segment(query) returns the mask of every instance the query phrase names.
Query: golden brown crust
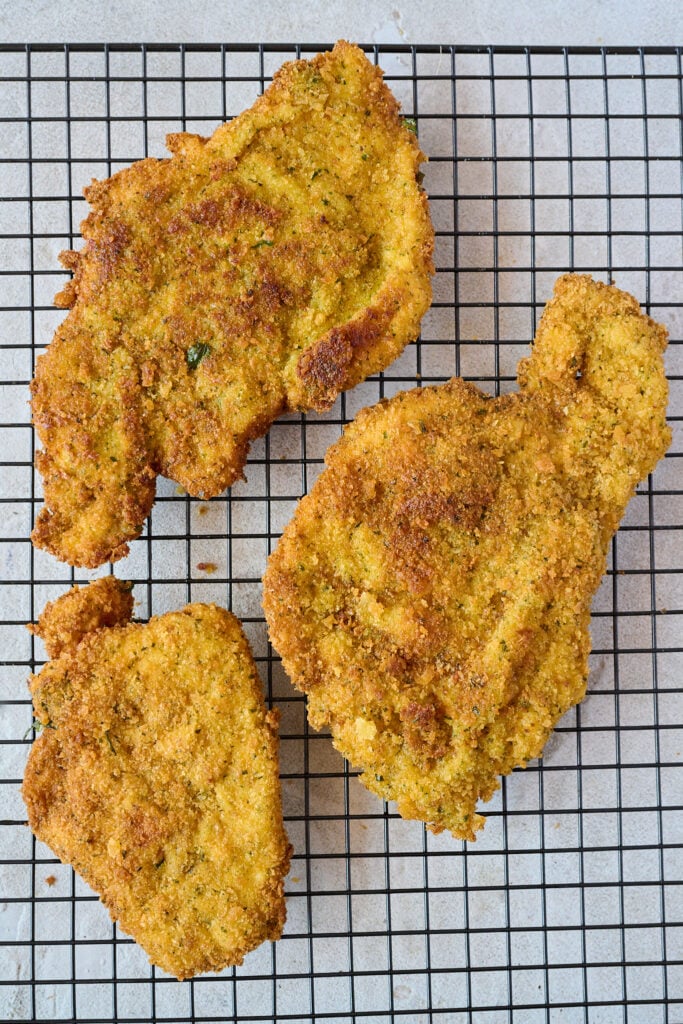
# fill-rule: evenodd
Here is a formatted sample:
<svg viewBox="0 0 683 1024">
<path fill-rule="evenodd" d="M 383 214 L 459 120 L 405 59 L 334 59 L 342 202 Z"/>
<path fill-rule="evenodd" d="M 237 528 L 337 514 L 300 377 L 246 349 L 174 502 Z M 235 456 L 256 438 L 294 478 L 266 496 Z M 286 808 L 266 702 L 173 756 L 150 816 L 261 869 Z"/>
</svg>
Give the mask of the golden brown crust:
<svg viewBox="0 0 683 1024">
<path fill-rule="evenodd" d="M 395 290 L 392 296 L 384 295 L 382 303 L 367 308 L 347 323 L 331 329 L 300 357 L 296 365 L 296 371 L 308 403 L 316 410 L 323 411 L 332 404 L 337 394 L 347 386 L 355 369 L 374 349 L 388 333 L 391 322 L 400 308 L 401 296 L 399 291 Z"/>
<path fill-rule="evenodd" d="M 86 621 L 95 624 L 105 581 L 68 594 L 48 608 L 43 636 L 62 645 L 62 653 L 31 680 L 35 714 L 44 729 L 30 752 L 22 790 L 32 830 L 95 889 L 115 920 L 142 945 L 152 962 L 182 979 L 242 962 L 244 955 L 265 940 L 279 938 L 285 919 L 284 884 L 291 852 L 283 826 L 278 771 L 277 712 L 267 712 L 249 646 L 235 617 L 215 606 L 196 604 L 142 623 L 102 627 L 79 637 L 73 627 L 76 605 L 80 605 Z M 104 621 L 126 600 L 115 596 L 101 616 Z"/>
<path fill-rule="evenodd" d="M 113 576 L 107 576 L 93 582 L 86 587 L 73 586 L 69 592 L 55 601 L 48 603 L 42 613 L 37 624 L 29 624 L 28 630 L 43 639 L 49 658 L 53 659 L 69 649 L 74 649 L 85 635 L 100 628 L 126 624 L 131 620 L 133 608 L 132 584 L 120 580 Z"/>
<path fill-rule="evenodd" d="M 62 253 L 62 264 L 75 275 L 54 301 L 71 311 L 38 365 L 32 387 L 34 420 L 43 448 L 37 463 L 44 480 L 45 504 L 33 535 L 34 542 L 71 564 L 93 567 L 124 556 L 152 506 L 156 473 L 172 477 L 191 494 L 217 495 L 241 475 L 249 444 L 286 410 L 327 409 L 338 393 L 388 365 L 418 333 L 421 317 L 430 304 L 433 236 L 426 197 L 416 179 L 423 156 L 413 134 L 400 121 L 397 104 L 376 69 L 357 47 L 340 41 L 332 52 L 285 65 L 252 108 L 205 139 L 188 133 L 169 136 L 170 160 L 146 159 L 85 190 L 92 210 L 83 224 L 84 250 Z"/>
<path fill-rule="evenodd" d="M 609 542 L 638 481 L 653 469 L 671 441 L 665 420 L 667 395 L 662 356 L 667 331 L 642 314 L 633 297 L 580 275 L 560 278 L 540 324 L 532 355 L 519 366 L 520 393 L 492 399 L 461 380 L 404 393 L 361 412 L 326 456 L 327 468 L 301 503 L 269 562 L 264 579 L 264 603 L 271 639 L 295 685 L 307 693 L 309 719 L 316 728 L 329 726 L 336 747 L 363 770 L 362 781 L 379 796 L 398 801 L 398 812 L 470 841 L 484 822 L 475 805 L 497 789 L 499 776 L 539 755 L 558 718 L 585 695 L 591 598 L 603 574 Z"/>
</svg>

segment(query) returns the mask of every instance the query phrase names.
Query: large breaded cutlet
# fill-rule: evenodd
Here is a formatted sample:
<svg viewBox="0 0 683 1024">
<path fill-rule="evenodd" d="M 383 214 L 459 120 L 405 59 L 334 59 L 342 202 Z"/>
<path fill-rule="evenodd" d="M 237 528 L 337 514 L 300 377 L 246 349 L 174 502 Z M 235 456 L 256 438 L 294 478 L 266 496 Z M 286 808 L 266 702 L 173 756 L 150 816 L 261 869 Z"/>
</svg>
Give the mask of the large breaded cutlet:
<svg viewBox="0 0 683 1024">
<path fill-rule="evenodd" d="M 44 639 L 52 660 L 30 681 L 36 718 L 42 728 L 28 759 L 22 791 L 32 830 L 63 862 L 71 864 L 99 895 L 114 920 L 142 946 L 153 963 L 181 979 L 241 963 L 245 954 L 267 939 L 279 938 L 285 919 L 283 886 L 291 851 L 283 826 L 278 769 L 277 714 L 266 711 L 250 649 L 237 619 L 214 605 L 193 604 L 180 611 L 155 617 L 145 624 L 129 622 L 133 603 L 127 586 L 110 576 L 69 593 L 47 607 L 35 631 Z"/>
<path fill-rule="evenodd" d="M 340 41 L 331 52 L 285 65 L 250 109 L 205 138 L 191 134 L 169 135 L 170 160 L 144 159 L 85 190 L 92 211 L 82 225 L 84 249 L 63 254 L 62 261 L 75 275 L 54 301 L 70 311 L 36 368 L 31 406 L 42 448 L 36 460 L 44 482 L 45 503 L 32 536 L 35 544 L 70 564 L 93 567 L 125 556 L 129 540 L 138 536 L 154 500 L 156 474 L 168 476 L 193 495 L 216 496 L 241 476 L 250 441 L 264 433 L 277 416 L 291 410 L 328 409 L 339 393 L 387 366 L 419 332 L 420 321 L 431 300 L 433 234 L 426 197 L 417 178 L 424 157 L 381 73 L 357 47 Z"/>
<path fill-rule="evenodd" d="M 264 605 L 273 643 L 295 685 L 307 693 L 309 719 L 316 728 L 329 726 L 337 749 L 363 770 L 362 780 L 374 793 L 396 802 L 403 817 L 423 819 L 434 832 L 447 828 L 457 837 L 472 839 L 483 823 L 476 801 L 492 797 L 502 775 L 538 756 L 560 716 L 585 695 L 591 599 L 604 573 L 608 546 L 636 486 L 661 459 L 672 437 L 665 421 L 668 388 L 664 372 L 665 329 L 645 316 L 632 296 L 582 276 L 561 277 L 542 318 L 531 357 L 519 364 L 519 393 L 492 398 L 462 380 L 400 394 L 361 413 L 327 454 L 327 467 L 299 507 L 270 560 L 264 579 Z"/>
</svg>

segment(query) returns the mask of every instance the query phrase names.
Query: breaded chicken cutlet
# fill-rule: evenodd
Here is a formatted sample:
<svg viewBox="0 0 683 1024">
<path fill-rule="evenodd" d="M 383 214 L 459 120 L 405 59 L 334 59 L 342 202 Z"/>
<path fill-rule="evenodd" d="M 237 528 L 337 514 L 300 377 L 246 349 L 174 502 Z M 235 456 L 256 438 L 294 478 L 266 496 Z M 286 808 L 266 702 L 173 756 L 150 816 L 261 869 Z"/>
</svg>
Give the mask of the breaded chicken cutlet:
<svg viewBox="0 0 683 1024">
<path fill-rule="evenodd" d="M 283 887 L 291 851 L 283 826 L 278 769 L 276 713 L 266 711 L 249 646 L 234 615 L 212 605 L 192 604 L 180 612 L 161 615 L 144 624 L 130 623 L 132 599 L 125 585 L 112 577 L 75 589 L 47 607 L 35 631 L 43 638 L 52 659 L 31 681 L 35 717 L 43 729 L 30 751 L 22 789 L 32 831 L 66 863 L 70 863 L 99 895 L 114 920 L 142 946 L 153 963 L 181 979 L 241 963 L 245 954 L 267 939 L 279 938 L 285 919 Z M 87 624 L 87 633 L 78 626 L 78 612 Z"/>
<path fill-rule="evenodd" d="M 193 495 L 216 496 L 241 476 L 250 441 L 265 433 L 274 419 L 289 410 L 327 410 L 339 393 L 387 366 L 419 332 L 420 321 L 431 300 L 433 234 L 426 196 L 417 179 L 423 156 L 380 72 L 356 46 L 340 41 L 331 52 L 285 65 L 253 107 L 206 138 L 190 134 L 169 135 L 170 160 L 145 159 L 85 190 L 92 211 L 82 225 L 84 249 L 62 254 L 62 261 L 75 275 L 54 301 L 71 310 L 37 367 L 32 387 L 33 418 L 43 447 L 36 460 L 44 481 L 45 503 L 32 536 L 35 544 L 71 564 L 92 567 L 124 557 L 129 540 L 138 536 L 153 503 L 156 474 L 169 476 Z"/>
<path fill-rule="evenodd" d="M 668 392 L 662 357 L 667 338 L 665 329 L 642 314 L 634 297 L 583 276 L 561 277 L 542 318 L 531 357 L 519 363 L 519 393 L 491 398 L 463 380 L 404 393 L 361 412 L 326 456 L 327 467 L 299 507 L 270 560 L 264 579 L 264 606 L 273 643 L 295 685 L 307 693 L 309 721 L 317 728 L 329 726 L 336 747 L 364 772 L 360 778 L 371 791 L 397 803 L 403 817 L 422 819 L 434 833 L 448 828 L 455 837 L 472 840 L 485 821 L 475 808 L 499 787 L 498 777 L 538 756 L 559 717 L 586 694 L 591 599 L 604 572 L 609 542 L 638 483 L 654 468 L 671 441 L 665 418 Z"/>
</svg>

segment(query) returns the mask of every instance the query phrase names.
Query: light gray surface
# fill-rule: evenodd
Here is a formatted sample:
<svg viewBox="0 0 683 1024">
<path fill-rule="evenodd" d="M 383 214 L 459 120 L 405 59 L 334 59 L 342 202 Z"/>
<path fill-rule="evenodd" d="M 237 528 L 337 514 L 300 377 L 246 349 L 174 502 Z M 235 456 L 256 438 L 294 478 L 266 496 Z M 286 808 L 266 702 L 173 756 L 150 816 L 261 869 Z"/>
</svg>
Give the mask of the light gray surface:
<svg viewBox="0 0 683 1024">
<path fill-rule="evenodd" d="M 624 0 L 578 0 L 574 3 L 540 2 L 503 3 L 492 0 L 435 0 L 331 0 L 325 3 L 297 3 L 292 0 L 258 0 L 249 3 L 173 0 L 146 3 L 142 0 L 115 2 L 92 2 L 88 0 L 17 0 L 13 3 L 4 1 L 0 10 L 0 39 L 6 41 L 63 41 L 326 42 L 345 37 L 359 42 L 412 43 L 595 45 L 671 45 L 683 42 L 683 18 L 679 0 Z"/>
</svg>

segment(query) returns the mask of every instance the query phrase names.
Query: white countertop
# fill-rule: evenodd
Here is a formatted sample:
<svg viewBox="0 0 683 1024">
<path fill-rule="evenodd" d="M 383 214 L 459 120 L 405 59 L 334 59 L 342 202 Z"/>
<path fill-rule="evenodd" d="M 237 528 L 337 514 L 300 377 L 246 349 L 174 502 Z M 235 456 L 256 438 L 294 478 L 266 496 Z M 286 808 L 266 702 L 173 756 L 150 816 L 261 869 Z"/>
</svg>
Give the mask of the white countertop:
<svg viewBox="0 0 683 1024">
<path fill-rule="evenodd" d="M 563 45 L 669 45 L 683 43 L 683 7 L 677 0 L 576 0 L 572 5 L 546 1 L 503 3 L 497 0 L 328 0 L 324 3 L 297 3 L 292 0 L 262 0 L 258 3 L 172 0 L 163 3 L 123 0 L 115 3 L 91 0 L 18 0 L 0 5 L 0 40 L 8 42 L 139 42 L 328 42 L 344 37 L 358 42 Z"/>
</svg>

